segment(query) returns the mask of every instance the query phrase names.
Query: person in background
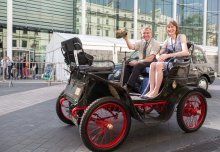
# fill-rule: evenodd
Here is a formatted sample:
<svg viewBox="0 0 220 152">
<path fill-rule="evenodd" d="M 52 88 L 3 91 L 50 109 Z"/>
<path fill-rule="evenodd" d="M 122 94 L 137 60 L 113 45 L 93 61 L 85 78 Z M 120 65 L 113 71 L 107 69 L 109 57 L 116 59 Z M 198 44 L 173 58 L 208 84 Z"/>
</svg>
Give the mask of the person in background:
<svg viewBox="0 0 220 152">
<path fill-rule="evenodd" d="M 21 78 L 22 80 L 23 76 L 23 59 L 18 60 L 20 59 L 18 58 L 17 64 L 17 68 L 16 66 L 18 72 L 17 73 L 17 79 Z"/>
<path fill-rule="evenodd" d="M 168 62 L 167 63 L 167 59 L 171 58 L 180 57 L 189 56 L 190 54 L 187 47 L 187 40 L 185 35 L 184 34 L 180 34 L 178 25 L 176 21 L 172 20 L 173 21 L 169 21 L 166 27 L 167 35 L 168 33 L 168 38 L 164 43 L 161 50 L 160 51 L 158 56 L 157 57 L 158 62 L 155 62 L 151 63 L 150 68 L 149 76 L 150 86 L 150 91 L 142 97 L 145 98 L 153 98 L 157 96 L 159 92 L 160 87 L 163 79 L 163 71 L 166 70 Z M 180 62 L 184 60 L 179 59 L 179 63 Z M 168 65 L 171 66 L 173 65 Z"/>
<path fill-rule="evenodd" d="M 3 58 L 0 58 L 0 77 L 3 73 L 3 65 L 2 64 Z"/>
<path fill-rule="evenodd" d="M 28 78 L 28 74 L 27 70 L 28 66 L 28 63 L 24 57 L 23 62 L 23 66 L 22 67 L 23 75 L 24 75 L 23 79 L 27 79 Z"/>
<path fill-rule="evenodd" d="M 136 82 L 138 78 L 138 77 L 144 69 L 144 68 L 149 67 L 151 62 L 153 62 L 154 59 L 160 48 L 160 43 L 153 38 L 152 37 L 152 30 L 150 27 L 146 27 L 141 31 L 142 39 L 133 44 L 129 41 L 127 34 L 123 37 L 129 49 L 135 50 L 139 50 L 139 59 L 135 61 L 136 60 L 131 61 L 125 65 L 124 76 L 124 82 L 122 83 L 126 83 L 124 87 L 128 92 L 132 91 Z"/>
<path fill-rule="evenodd" d="M 32 78 L 35 79 L 36 73 L 36 63 L 32 63 L 32 69 L 31 67 L 32 74 Z"/>
<path fill-rule="evenodd" d="M 32 67 L 33 63 L 33 59 L 31 57 L 30 64 L 30 70 Z"/>
<path fill-rule="evenodd" d="M 43 70 L 45 70 L 46 62 L 47 61 L 43 60 L 42 71 L 42 73 L 46 72 Z"/>
<path fill-rule="evenodd" d="M 13 58 L 13 65 L 12 70 L 13 78 L 16 78 L 18 72 L 17 67 L 17 63 L 19 59 L 19 57 L 17 56 Z"/>
<path fill-rule="evenodd" d="M 13 66 L 13 60 L 8 57 L 7 56 L 6 61 L 8 72 L 8 79 L 11 79 L 11 76 L 13 78 L 12 70 Z"/>
<path fill-rule="evenodd" d="M 38 64 L 36 61 L 35 65 L 36 63 L 36 76 L 38 73 L 38 69 L 39 71 Z"/>
</svg>

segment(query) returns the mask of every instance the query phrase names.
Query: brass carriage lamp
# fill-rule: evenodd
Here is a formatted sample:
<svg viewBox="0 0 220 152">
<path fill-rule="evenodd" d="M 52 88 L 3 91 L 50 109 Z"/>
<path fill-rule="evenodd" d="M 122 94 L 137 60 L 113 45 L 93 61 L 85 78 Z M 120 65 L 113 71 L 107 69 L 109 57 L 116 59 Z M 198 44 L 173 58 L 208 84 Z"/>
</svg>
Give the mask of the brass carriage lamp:
<svg viewBox="0 0 220 152">
<path fill-rule="evenodd" d="M 177 86 L 176 80 L 173 80 L 172 84 L 172 88 L 175 89 Z"/>
</svg>

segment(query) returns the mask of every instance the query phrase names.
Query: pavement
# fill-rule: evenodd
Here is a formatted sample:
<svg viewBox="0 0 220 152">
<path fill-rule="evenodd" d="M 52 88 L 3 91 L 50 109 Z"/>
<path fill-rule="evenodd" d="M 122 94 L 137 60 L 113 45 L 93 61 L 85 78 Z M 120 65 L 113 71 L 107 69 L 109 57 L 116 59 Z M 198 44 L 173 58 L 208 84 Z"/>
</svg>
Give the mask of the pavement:
<svg viewBox="0 0 220 152">
<path fill-rule="evenodd" d="M 48 82 L 42 81 L 21 81 L 17 82 L 13 82 L 13 87 L 8 87 L 8 82 L 0 83 L 0 152 L 89 152 L 82 142 L 77 127 L 73 127 L 65 124 L 58 119 L 55 109 L 56 100 L 61 91 L 65 88 L 65 84 L 57 83 L 48 85 Z M 116 151 L 125 152 L 131 151 L 148 152 L 220 152 L 220 119 L 218 113 L 220 105 L 218 99 L 215 97 L 208 102 L 209 106 L 207 119 L 202 128 L 198 131 L 192 134 L 184 134 L 179 128 L 174 117 L 167 122 L 157 126 L 147 127 L 138 121 L 132 120 L 131 130 L 127 139 Z M 211 93 L 215 96 L 219 96 L 219 84 L 210 87 Z"/>
<path fill-rule="evenodd" d="M 13 80 L 11 81 L 8 80 L 4 81 L 0 81 L 0 96 L 13 93 L 21 92 L 29 90 L 51 86 L 59 84 L 63 83 L 62 82 L 54 81 L 38 80 Z"/>
<path fill-rule="evenodd" d="M 1 90 L 0 103 L 1 110 L 0 112 L 0 116 L 31 106 L 37 104 L 53 99 L 64 89 L 65 85 L 57 85 L 49 87 L 48 87 L 44 84 L 40 83 L 37 85 L 33 85 L 29 83 L 21 83 L 20 85 L 16 84 L 13 87 L 9 88 L 0 89 Z M 11 93 L 7 90 L 11 89 Z"/>
<path fill-rule="evenodd" d="M 0 99 L 0 152 L 37 152 L 54 151 L 52 146 L 56 143 L 55 138 L 51 139 L 51 130 L 56 129 L 49 123 L 51 120 L 51 116 L 52 118 L 56 117 L 55 112 L 55 100 L 58 96 L 61 91 L 65 88 L 65 84 L 49 86 L 47 83 L 37 82 L 39 83 L 32 83 L 23 82 L 19 83 L 14 83 L 13 87 L 8 87 L 7 85 L 1 84 L 0 89 L 1 94 Z M 62 133 L 56 132 L 59 136 Z M 5 90 L 11 90 L 9 91 L 5 92 Z M 57 118 L 55 121 L 59 121 Z M 62 144 L 65 146 L 67 144 Z M 50 126 L 47 125 L 50 124 Z"/>
</svg>

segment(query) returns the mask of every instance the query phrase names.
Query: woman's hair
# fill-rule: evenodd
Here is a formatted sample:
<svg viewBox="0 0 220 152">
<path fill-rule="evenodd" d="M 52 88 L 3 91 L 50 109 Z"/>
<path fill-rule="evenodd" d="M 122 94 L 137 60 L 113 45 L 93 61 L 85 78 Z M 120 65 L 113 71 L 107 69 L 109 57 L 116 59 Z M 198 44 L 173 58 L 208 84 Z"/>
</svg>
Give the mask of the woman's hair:
<svg viewBox="0 0 220 152">
<path fill-rule="evenodd" d="M 171 24 L 176 27 L 176 34 L 177 36 L 180 32 L 179 27 L 176 21 L 172 20 L 168 22 L 166 27 L 167 27 Z"/>
</svg>

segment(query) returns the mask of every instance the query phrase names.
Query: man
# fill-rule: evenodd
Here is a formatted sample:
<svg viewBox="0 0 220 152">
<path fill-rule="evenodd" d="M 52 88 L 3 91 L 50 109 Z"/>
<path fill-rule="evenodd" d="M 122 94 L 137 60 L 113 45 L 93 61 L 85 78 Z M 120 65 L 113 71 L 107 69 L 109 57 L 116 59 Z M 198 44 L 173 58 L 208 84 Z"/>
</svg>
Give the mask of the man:
<svg viewBox="0 0 220 152">
<path fill-rule="evenodd" d="M 13 69 L 13 60 L 8 57 L 7 56 L 6 61 L 8 72 L 8 79 L 11 79 L 11 76 L 13 79 L 12 67 Z"/>
<path fill-rule="evenodd" d="M 158 52 L 160 48 L 160 43 L 153 38 L 152 37 L 152 31 L 150 27 L 145 27 L 141 32 L 142 39 L 133 44 L 129 41 L 127 34 L 123 37 L 129 49 L 135 50 L 139 50 L 139 59 L 136 61 L 131 61 L 125 65 L 124 76 L 123 84 L 126 83 L 125 87 L 129 92 L 133 89 L 138 77 L 145 68 L 150 66 L 150 63 L 154 61 L 155 57 Z M 132 71 L 130 75 L 130 73 L 131 69 Z"/>
</svg>

